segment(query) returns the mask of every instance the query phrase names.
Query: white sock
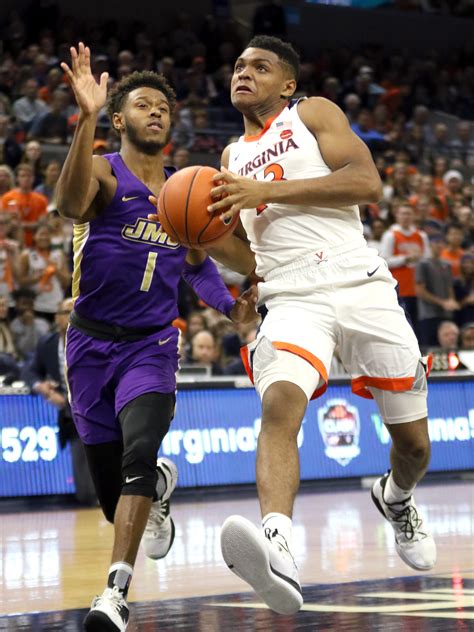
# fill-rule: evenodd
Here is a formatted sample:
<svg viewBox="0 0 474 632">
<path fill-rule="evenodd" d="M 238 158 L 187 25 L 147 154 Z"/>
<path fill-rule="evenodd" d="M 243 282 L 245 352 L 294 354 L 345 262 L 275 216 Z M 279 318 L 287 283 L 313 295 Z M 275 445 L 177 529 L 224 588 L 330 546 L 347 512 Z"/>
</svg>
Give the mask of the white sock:
<svg viewBox="0 0 474 632">
<path fill-rule="evenodd" d="M 394 503 L 401 502 L 405 500 L 412 495 L 414 488 L 408 490 L 404 490 L 399 487 L 395 482 L 393 478 L 392 471 L 389 475 L 384 490 L 384 499 L 386 503 Z"/>
<path fill-rule="evenodd" d="M 133 567 L 129 564 L 123 561 L 119 561 L 112 564 L 109 569 L 108 582 L 108 587 L 112 588 L 116 585 L 126 598 L 133 571 Z"/>
<path fill-rule="evenodd" d="M 265 534 L 269 533 L 272 538 L 276 531 L 285 538 L 291 555 L 293 555 L 292 551 L 293 547 L 292 538 L 292 519 L 285 515 L 280 513 L 272 512 L 263 517 L 262 522 L 262 527 L 265 533 Z M 269 532 L 266 532 L 268 528 Z"/>
</svg>

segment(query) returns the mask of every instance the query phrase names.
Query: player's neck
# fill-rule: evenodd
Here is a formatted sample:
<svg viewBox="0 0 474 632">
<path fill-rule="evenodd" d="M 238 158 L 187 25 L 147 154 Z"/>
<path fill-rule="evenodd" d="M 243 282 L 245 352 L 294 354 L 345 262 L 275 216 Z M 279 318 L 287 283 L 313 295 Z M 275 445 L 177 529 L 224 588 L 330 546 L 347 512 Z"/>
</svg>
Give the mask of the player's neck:
<svg viewBox="0 0 474 632">
<path fill-rule="evenodd" d="M 260 134 L 272 119 L 276 118 L 288 104 L 288 100 L 280 100 L 271 104 L 262 104 L 261 108 L 255 109 L 255 110 L 243 113 L 244 118 L 245 136 L 254 136 Z"/>
<path fill-rule="evenodd" d="M 164 172 L 164 164 L 163 155 L 161 151 L 157 154 L 152 156 L 146 154 L 140 151 L 129 143 L 123 143 L 120 152 L 122 158 L 129 170 L 153 192 L 158 193 L 165 179 Z"/>
</svg>

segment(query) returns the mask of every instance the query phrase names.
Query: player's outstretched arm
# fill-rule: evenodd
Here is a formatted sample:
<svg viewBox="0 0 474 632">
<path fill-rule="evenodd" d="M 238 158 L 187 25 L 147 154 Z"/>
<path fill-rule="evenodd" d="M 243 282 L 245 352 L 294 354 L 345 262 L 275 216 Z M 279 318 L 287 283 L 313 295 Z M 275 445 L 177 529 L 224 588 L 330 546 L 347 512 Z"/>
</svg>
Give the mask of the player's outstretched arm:
<svg viewBox="0 0 474 632">
<path fill-rule="evenodd" d="M 211 212 L 224 209 L 230 202 L 231 208 L 223 214 L 223 219 L 228 219 L 241 209 L 254 208 L 262 204 L 276 203 L 337 208 L 378 201 L 381 196 L 381 183 L 380 178 L 367 146 L 352 131 L 345 115 L 336 105 L 324 98 L 314 97 L 298 103 L 298 113 L 306 126 L 316 137 L 323 159 L 333 172 L 328 175 L 316 178 L 269 181 L 260 181 L 234 174 L 224 169 L 222 174 L 215 177 L 216 185 L 219 179 L 225 182 L 212 191 L 217 198 L 226 193 L 228 197 L 213 204 L 207 209 Z"/>
<path fill-rule="evenodd" d="M 65 62 L 60 65 L 67 75 L 75 95 L 79 108 L 78 122 L 70 148 L 58 181 L 56 190 L 58 211 L 64 217 L 79 220 L 88 211 L 100 188 L 101 172 L 104 168 L 104 159 L 100 157 L 93 159 L 93 144 L 97 119 L 100 111 L 106 101 L 107 73 L 102 73 L 98 84 L 92 74 L 90 62 L 90 49 L 80 41 L 77 49 L 71 46 L 71 69 Z"/>
</svg>

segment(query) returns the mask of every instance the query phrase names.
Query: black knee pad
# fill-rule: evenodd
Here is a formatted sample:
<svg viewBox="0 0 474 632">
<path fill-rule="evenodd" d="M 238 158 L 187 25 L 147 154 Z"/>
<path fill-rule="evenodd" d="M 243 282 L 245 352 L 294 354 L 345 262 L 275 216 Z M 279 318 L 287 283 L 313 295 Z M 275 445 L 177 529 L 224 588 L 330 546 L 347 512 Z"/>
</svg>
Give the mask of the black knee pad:
<svg viewBox="0 0 474 632">
<path fill-rule="evenodd" d="M 154 498 L 157 479 L 157 472 L 156 468 L 157 454 L 163 439 L 168 431 L 174 413 L 175 401 L 174 393 L 165 394 L 157 393 L 148 393 L 138 397 L 127 404 L 119 414 L 119 419 L 122 429 L 124 448 L 122 462 L 122 494 Z"/>
</svg>

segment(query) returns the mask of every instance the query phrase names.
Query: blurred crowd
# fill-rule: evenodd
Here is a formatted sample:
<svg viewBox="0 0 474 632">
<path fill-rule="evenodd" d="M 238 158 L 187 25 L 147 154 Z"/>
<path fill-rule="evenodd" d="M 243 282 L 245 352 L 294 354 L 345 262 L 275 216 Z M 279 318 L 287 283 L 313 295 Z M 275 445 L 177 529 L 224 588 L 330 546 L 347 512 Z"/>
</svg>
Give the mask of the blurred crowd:
<svg viewBox="0 0 474 632">
<path fill-rule="evenodd" d="M 29 372 L 41 339 L 64 325 L 64 299 L 71 295 L 71 223 L 60 217 L 55 204 L 55 187 L 77 119 L 76 103 L 59 63 L 70 58 L 69 47 L 87 33 L 86 42 L 91 48 L 93 73 L 110 72 L 109 86 L 134 70 L 156 70 L 166 75 L 178 94 L 178 109 L 172 137 L 166 149 L 167 162 L 179 169 L 191 164 L 218 164 L 222 148 L 242 132 L 241 117 L 230 104 L 229 89 L 233 63 L 251 33 L 243 34 L 235 21 L 208 16 L 193 22 L 187 13 L 179 13 L 172 24 L 161 24 L 159 33 L 136 21 L 125 28 L 112 20 L 102 23 L 82 23 L 62 15 L 53 3 L 38 11 L 30 10 L 23 16 L 13 10 L 0 28 L 0 38 L 5 45 L 0 53 L 0 372 L 10 382 Z M 382 201 L 360 208 L 366 239 L 386 260 L 399 285 L 400 300 L 424 349 L 474 349 L 474 121 L 474 46 L 470 42 L 442 55 L 432 50 L 420 57 L 404 52 L 386 54 L 382 48 L 366 45 L 357 50 L 346 49 L 303 51 L 298 95 L 321 95 L 337 103 L 346 114 L 352 129 L 370 148 L 384 185 Z M 183 281 L 179 300 L 182 366 L 203 366 L 212 375 L 244 374 L 238 348 L 256 336 L 256 326 L 234 327 L 229 321 L 201 303 Z M 281 7 L 269 1 L 256 11 L 253 31 L 285 35 L 287 28 Z M 117 150 L 117 140 L 104 113 L 99 119 L 93 152 L 100 154 Z M 221 267 L 222 274 L 234 296 L 253 282 Z"/>
</svg>

